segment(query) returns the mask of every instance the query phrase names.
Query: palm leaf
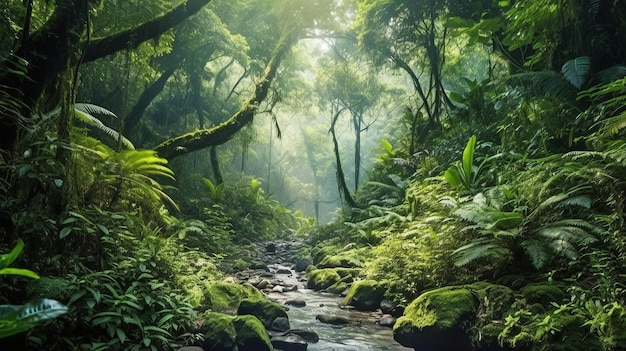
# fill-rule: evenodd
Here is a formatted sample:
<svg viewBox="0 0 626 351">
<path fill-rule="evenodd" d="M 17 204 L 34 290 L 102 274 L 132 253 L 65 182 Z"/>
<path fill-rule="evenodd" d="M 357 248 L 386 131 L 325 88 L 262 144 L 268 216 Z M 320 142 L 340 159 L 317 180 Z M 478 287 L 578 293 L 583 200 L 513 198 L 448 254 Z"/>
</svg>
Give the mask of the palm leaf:
<svg viewBox="0 0 626 351">
<path fill-rule="evenodd" d="M 552 71 L 538 71 L 536 72 L 527 72 L 511 75 L 508 79 L 509 83 L 519 87 L 528 97 L 541 98 L 554 98 L 559 100 L 570 101 L 575 100 L 577 94 L 577 90 L 563 75 L 558 72 Z"/>
<path fill-rule="evenodd" d="M 47 299 L 41 299 L 29 302 L 21 306 L 5 305 L 0 305 L 0 339 L 29 330 L 37 324 L 47 320 L 52 319 L 64 314 L 68 311 L 67 307 L 55 300 Z"/>
<path fill-rule="evenodd" d="M 107 126 L 98 118 L 93 116 L 93 114 L 97 114 L 114 117 L 118 118 L 114 113 L 102 107 L 96 105 L 83 103 L 78 103 L 74 105 L 75 109 L 75 115 L 82 121 L 98 129 L 108 135 L 116 141 L 120 141 L 125 148 L 133 150 L 135 146 L 128 139 L 115 130 Z"/>
<path fill-rule="evenodd" d="M 561 67 L 561 72 L 565 78 L 569 82 L 578 89 L 582 87 L 586 80 L 590 70 L 591 63 L 590 58 L 586 56 L 582 56 L 574 59 L 569 60 Z"/>
</svg>

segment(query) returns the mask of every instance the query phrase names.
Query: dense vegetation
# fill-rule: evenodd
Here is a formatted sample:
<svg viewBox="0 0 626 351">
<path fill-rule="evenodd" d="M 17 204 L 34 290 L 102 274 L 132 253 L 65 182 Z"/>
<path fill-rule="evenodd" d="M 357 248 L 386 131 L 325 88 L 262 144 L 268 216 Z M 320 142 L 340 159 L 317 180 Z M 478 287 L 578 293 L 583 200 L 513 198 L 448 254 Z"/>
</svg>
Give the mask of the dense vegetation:
<svg viewBox="0 0 626 351">
<path fill-rule="evenodd" d="M 4 0 L 0 13 L 0 280 L 0 341 L 51 349 L 116 350 L 161 350 L 189 344 L 208 335 L 197 323 L 233 306 L 211 296 L 212 284 L 231 272 L 255 266 L 255 243 L 282 238 L 300 238 L 308 245 L 302 252 L 316 264 L 338 258 L 359 267 L 357 278 L 381 283 L 387 297 L 408 307 L 404 326 L 421 300 L 437 306 L 437 299 L 463 297 L 467 289 L 481 302 L 468 333 L 472 347 L 530 350 L 622 350 L 626 344 L 626 224 L 623 217 L 626 195 L 626 0 L 476 0 L 226 1 Z M 242 299 L 256 294 L 245 290 Z"/>
</svg>

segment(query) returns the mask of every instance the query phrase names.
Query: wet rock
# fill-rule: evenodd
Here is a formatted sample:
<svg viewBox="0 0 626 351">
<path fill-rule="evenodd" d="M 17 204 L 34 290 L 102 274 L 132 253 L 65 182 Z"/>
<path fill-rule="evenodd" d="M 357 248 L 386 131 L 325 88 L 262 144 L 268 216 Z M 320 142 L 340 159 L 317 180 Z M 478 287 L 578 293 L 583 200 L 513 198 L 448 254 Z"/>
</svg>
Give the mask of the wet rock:
<svg viewBox="0 0 626 351">
<path fill-rule="evenodd" d="M 283 293 L 284 290 L 282 286 L 278 285 L 272 288 L 272 292 Z"/>
<path fill-rule="evenodd" d="M 336 325 L 344 325 L 349 323 L 348 319 L 344 317 L 340 316 L 324 314 L 320 314 L 316 316 L 316 320 L 318 320 L 323 323 L 327 324 Z"/>
<path fill-rule="evenodd" d="M 387 287 L 383 284 L 373 280 L 364 280 L 353 283 L 342 303 L 346 305 L 352 305 L 357 309 L 363 311 L 373 311 L 377 309 L 383 299 L 386 288 Z"/>
<path fill-rule="evenodd" d="M 305 307 L 306 305 L 306 301 L 302 299 L 292 299 L 285 301 L 284 305 L 288 305 L 296 307 Z"/>
<path fill-rule="evenodd" d="M 283 268 L 276 270 L 276 274 L 292 274 L 292 271 L 288 269 Z"/>
<path fill-rule="evenodd" d="M 397 319 L 393 316 L 390 314 L 385 314 L 379 319 L 378 324 L 381 326 L 388 327 L 392 328 L 395 323 Z"/>
<path fill-rule="evenodd" d="M 262 280 L 254 286 L 259 289 L 262 290 L 266 288 L 271 285 L 271 282 L 269 280 L 263 279 L 265 280 Z"/>
<path fill-rule="evenodd" d="M 270 329 L 273 321 L 279 317 L 283 317 L 288 318 L 286 311 L 282 306 L 274 302 L 260 299 L 259 300 L 243 299 L 240 303 L 237 311 L 237 315 L 253 315 L 259 319 L 267 329 Z"/>
<path fill-rule="evenodd" d="M 290 325 L 289 321 L 287 317 L 278 317 L 272 322 L 271 329 L 271 330 L 276 331 L 282 332 L 286 331 L 290 329 Z"/>
<path fill-rule="evenodd" d="M 342 279 L 337 272 L 333 269 L 317 269 L 312 271 L 308 275 L 307 288 L 315 290 L 320 290 L 325 289 L 336 283 Z"/>
<path fill-rule="evenodd" d="M 276 245 L 273 243 L 268 243 L 265 248 L 267 253 L 275 253 L 276 251 Z"/>
<path fill-rule="evenodd" d="M 285 336 L 279 336 L 271 338 L 271 342 L 275 350 L 290 351 L 306 351 L 308 346 L 305 340 L 297 335 L 289 335 Z"/>
<path fill-rule="evenodd" d="M 318 334 L 311 330 L 303 329 L 292 329 L 284 333 L 283 335 L 287 335 L 294 334 L 299 336 L 305 340 L 306 341 L 312 343 L 316 343 L 320 340 Z"/>
<path fill-rule="evenodd" d="M 393 301 L 387 299 L 383 299 L 380 303 L 380 307 L 381 311 L 385 314 L 391 314 L 394 309 L 396 309 L 397 306 L 396 305 Z"/>
<path fill-rule="evenodd" d="M 296 272 L 301 272 L 305 271 L 307 267 L 311 264 L 311 261 L 305 258 L 304 258 L 297 261 L 294 268 Z"/>
<path fill-rule="evenodd" d="M 202 343 L 202 349 L 207 350 L 230 350 L 234 349 L 247 350 L 258 350 L 260 351 L 271 350 L 271 345 L 269 337 L 263 325 L 258 319 L 253 316 L 232 316 L 213 312 L 209 312 L 204 315 L 206 321 L 202 327 L 201 331 L 205 337 Z"/>
</svg>

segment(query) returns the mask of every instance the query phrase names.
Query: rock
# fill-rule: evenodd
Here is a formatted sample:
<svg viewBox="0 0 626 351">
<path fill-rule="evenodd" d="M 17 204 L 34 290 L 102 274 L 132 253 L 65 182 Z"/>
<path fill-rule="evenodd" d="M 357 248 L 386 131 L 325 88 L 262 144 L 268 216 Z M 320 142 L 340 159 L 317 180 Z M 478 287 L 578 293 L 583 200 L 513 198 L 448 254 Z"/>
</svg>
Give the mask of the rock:
<svg viewBox="0 0 626 351">
<path fill-rule="evenodd" d="M 312 343 L 316 343 L 320 340 L 318 334 L 311 330 L 303 329 L 290 329 L 289 331 L 285 332 L 286 333 L 282 335 L 285 335 L 294 334 L 299 336 L 306 341 Z"/>
<path fill-rule="evenodd" d="M 373 280 L 364 280 L 353 283 L 342 303 L 346 305 L 352 305 L 357 309 L 363 311 L 373 311 L 379 308 L 380 304 L 383 299 L 386 290 L 386 286 L 383 284 Z"/>
<path fill-rule="evenodd" d="M 266 288 L 271 285 L 271 282 L 269 280 L 265 279 L 264 279 L 255 285 L 258 289 L 262 290 Z"/>
<path fill-rule="evenodd" d="M 276 245 L 273 243 L 268 243 L 265 248 L 267 253 L 275 253 L 276 251 Z"/>
<path fill-rule="evenodd" d="M 520 293 L 524 296 L 529 304 L 539 303 L 545 306 L 550 306 L 552 302 L 559 304 L 561 304 L 566 295 L 561 289 L 554 285 L 544 284 L 530 284 L 520 289 Z"/>
<path fill-rule="evenodd" d="M 248 279 L 247 278 L 247 283 L 248 283 L 258 288 L 259 283 L 262 281 L 260 278 L 255 276 L 256 277 L 252 277 Z"/>
<path fill-rule="evenodd" d="M 306 301 L 302 299 L 292 299 L 285 301 L 284 305 L 288 305 L 296 307 L 305 307 L 306 305 Z"/>
<path fill-rule="evenodd" d="M 323 323 L 327 324 L 338 325 L 344 325 L 349 323 L 348 319 L 344 317 L 333 315 L 324 314 L 320 314 L 316 316 L 316 320 L 318 320 Z"/>
<path fill-rule="evenodd" d="M 235 349 L 246 350 L 255 350 L 264 351 L 272 349 L 268 334 L 260 321 L 255 316 L 234 316 L 213 312 L 209 312 L 205 314 L 205 322 L 201 330 L 204 335 L 204 340 L 201 345 L 203 350 L 231 350 Z"/>
<path fill-rule="evenodd" d="M 284 290 L 282 286 L 278 285 L 272 288 L 272 292 L 283 293 Z"/>
<path fill-rule="evenodd" d="M 335 270 L 331 269 L 317 269 L 312 271 L 308 275 L 307 288 L 315 290 L 320 290 L 325 289 L 336 283 L 342 279 Z"/>
<path fill-rule="evenodd" d="M 264 298 L 263 294 L 256 289 L 255 287 L 248 283 L 240 284 L 225 282 L 215 282 L 208 285 L 204 291 L 203 301 L 203 306 L 204 306 L 218 312 L 232 311 L 236 309 L 241 300 L 248 298 L 251 299 L 260 299 Z"/>
<path fill-rule="evenodd" d="M 404 315 L 398 319 L 393 328 L 394 339 L 402 345 L 419 350 L 469 350 L 469 342 L 465 328 L 470 320 L 476 315 L 477 307 L 477 300 L 469 289 L 460 287 L 447 287 L 429 291 L 421 295 L 406 308 Z"/>
<path fill-rule="evenodd" d="M 381 326 L 386 327 L 393 327 L 397 319 L 398 318 L 396 318 L 390 314 L 385 314 L 378 320 L 378 324 Z"/>
<path fill-rule="evenodd" d="M 301 272 L 305 271 L 307 267 L 311 264 L 310 260 L 304 258 L 297 261 L 294 268 L 296 272 Z"/>
<path fill-rule="evenodd" d="M 326 287 L 326 291 L 330 293 L 339 295 L 348 290 L 349 286 L 347 282 L 340 281 L 336 283 L 327 288 Z"/>
<path fill-rule="evenodd" d="M 237 315 L 252 315 L 258 318 L 263 324 L 265 328 L 270 329 L 273 321 L 279 317 L 283 317 L 288 318 L 286 311 L 282 306 L 276 303 L 262 299 L 255 300 L 249 299 L 242 299 L 237 310 Z"/>
<path fill-rule="evenodd" d="M 292 274 L 292 271 L 288 269 L 281 268 L 276 271 L 277 274 Z"/>
<path fill-rule="evenodd" d="M 265 328 L 259 319 L 253 316 L 237 316 L 233 318 L 233 324 L 237 333 L 236 342 L 239 350 L 244 350 L 267 351 L 273 350 L 273 348 Z"/>
<path fill-rule="evenodd" d="M 272 323 L 270 329 L 274 331 L 284 332 L 290 329 L 290 325 L 289 321 L 287 317 L 277 317 Z"/>
<path fill-rule="evenodd" d="M 339 268 L 337 267 L 346 268 L 353 268 L 362 267 L 363 263 L 354 255 L 340 254 L 329 256 L 324 257 L 321 261 L 317 266 L 320 268 Z"/>
<path fill-rule="evenodd" d="M 306 351 L 308 346 L 305 340 L 297 335 L 288 335 L 286 336 L 277 336 L 272 338 L 271 342 L 274 348 L 274 349 L 286 351 Z"/>
<path fill-rule="evenodd" d="M 384 299 L 380 301 L 380 307 L 381 311 L 385 314 L 392 314 L 393 311 L 397 308 L 396 304 L 392 301 L 387 299 Z"/>
</svg>

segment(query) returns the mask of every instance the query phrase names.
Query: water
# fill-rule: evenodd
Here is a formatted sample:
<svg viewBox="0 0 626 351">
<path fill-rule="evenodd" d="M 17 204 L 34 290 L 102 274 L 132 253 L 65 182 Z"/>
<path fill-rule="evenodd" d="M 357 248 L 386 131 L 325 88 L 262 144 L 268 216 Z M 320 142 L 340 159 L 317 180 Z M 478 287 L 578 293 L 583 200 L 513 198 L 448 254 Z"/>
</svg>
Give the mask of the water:
<svg viewBox="0 0 626 351">
<path fill-rule="evenodd" d="M 298 290 L 284 293 L 273 292 L 268 294 L 268 298 L 282 304 L 287 300 L 298 299 L 306 301 L 306 307 L 297 307 L 289 306 L 288 313 L 291 329 L 307 329 L 312 330 L 318 334 L 320 339 L 318 343 L 309 343 L 308 350 L 315 351 L 379 351 L 414 350 L 402 346 L 393 340 L 392 328 L 378 326 L 375 322 L 381 314 L 374 312 L 362 312 L 351 309 L 343 309 L 339 307 L 340 297 L 332 294 L 317 292 L 305 288 L 305 283 L 300 281 L 298 275 L 276 275 L 273 280 L 288 285 L 297 285 Z M 351 322 L 345 326 L 335 326 L 319 322 L 314 318 L 319 314 L 327 314 L 345 317 Z M 272 271 L 286 267 L 278 265 L 269 266 Z"/>
</svg>

